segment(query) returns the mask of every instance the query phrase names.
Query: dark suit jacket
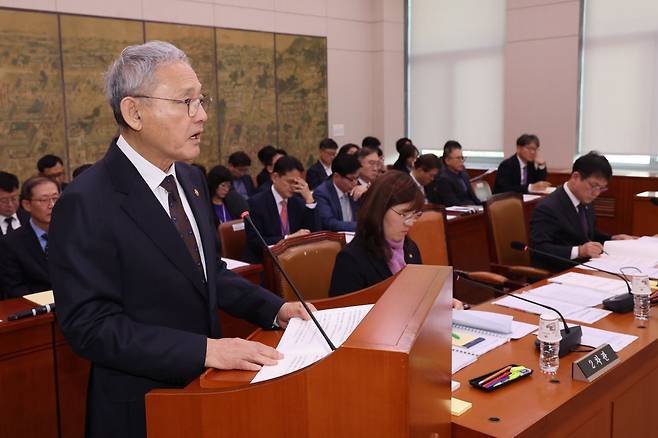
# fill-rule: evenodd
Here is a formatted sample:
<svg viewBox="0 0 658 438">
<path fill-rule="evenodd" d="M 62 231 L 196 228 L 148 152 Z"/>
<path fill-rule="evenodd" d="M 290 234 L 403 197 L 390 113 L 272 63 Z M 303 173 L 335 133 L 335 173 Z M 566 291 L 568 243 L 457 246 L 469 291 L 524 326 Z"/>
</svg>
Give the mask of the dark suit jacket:
<svg viewBox="0 0 658 438">
<path fill-rule="evenodd" d="M 592 205 L 586 205 L 589 232 L 587 236 L 582 228 L 578 214 L 563 187 L 559 187 L 557 190 L 541 201 L 533 211 L 530 223 L 530 246 L 542 251 L 550 253 L 563 258 L 570 259 L 572 247 L 581 245 L 589 241 L 596 241 L 601 243 L 610 240 L 611 236 L 598 231 L 595 226 L 595 213 Z M 555 272 L 564 270 L 574 266 L 565 262 L 560 262 L 547 257 L 531 253 L 532 264 L 537 267 L 550 270 Z M 585 259 L 576 259 L 577 262 L 581 262 Z"/>
<path fill-rule="evenodd" d="M 273 294 L 254 285 L 228 270 L 219 257 L 218 243 L 213 225 L 207 184 L 199 171 L 185 163 L 176 163 L 177 177 L 185 192 L 199 229 L 207 272 L 207 281 L 203 279 L 173 223 L 134 166 L 116 145 L 112 145 L 104 158 L 71 183 L 55 206 L 49 237 L 49 260 L 59 322 L 67 340 L 77 353 L 92 361 L 87 406 L 87 437 L 145 437 L 145 415 L 144 394 L 154 388 L 179 387 L 187 384 L 204 370 L 207 337 L 221 338 L 217 308 L 265 327 L 270 327 L 283 301 Z"/>
<path fill-rule="evenodd" d="M 234 181 L 234 185 L 235 185 L 235 181 L 239 181 L 243 183 L 247 192 L 247 197 L 248 197 L 252 196 L 255 192 L 256 190 L 254 186 L 252 177 L 249 175 L 243 175 L 242 177 L 238 178 Z"/>
<path fill-rule="evenodd" d="M 275 244 L 285 237 L 281 233 L 281 224 L 277 206 L 272 192 L 269 188 L 258 193 L 248 200 L 250 216 L 253 222 L 269 245 Z M 303 199 L 294 196 L 288 199 L 288 209 L 289 230 L 290 234 L 302 229 L 308 229 L 313 232 L 320 230 L 317 218 L 317 207 L 313 209 L 307 208 Z M 261 243 L 252 227 L 246 221 L 245 225 L 247 245 L 244 260 L 254 263 L 260 263 L 262 260 L 263 248 Z"/>
<path fill-rule="evenodd" d="M 333 270 L 329 295 L 336 296 L 354 292 L 373 285 L 389 278 L 392 274 L 384 258 L 376 258 L 368 253 L 362 240 L 358 235 L 337 254 L 335 265 Z M 416 245 L 410 238 L 406 238 L 403 246 L 406 264 L 422 264 L 420 253 Z"/>
<path fill-rule="evenodd" d="M 493 190 L 494 194 L 507 192 L 528 193 L 528 185 L 545 180 L 547 175 L 547 169 L 545 168 L 540 170 L 535 167 L 534 162 L 527 162 L 528 175 L 526 185 L 520 185 L 521 173 L 521 169 L 519 161 L 516 154 L 515 154 L 501 162 L 497 170 L 495 182 Z"/>
<path fill-rule="evenodd" d="M 406 164 L 406 161 L 399 158 L 394 162 L 391 169 L 401 171 L 406 173 L 410 173 L 410 171 Z"/>
<path fill-rule="evenodd" d="M 468 174 L 464 171 L 457 175 L 445 166 L 436 178 L 436 184 L 427 191 L 427 196 L 430 203 L 441 204 L 447 207 L 465 205 L 480 205 L 481 203 L 474 193 L 470 184 Z M 464 182 L 463 185 L 460 180 Z"/>
<path fill-rule="evenodd" d="M 308 184 L 310 189 L 313 190 L 328 178 L 328 177 L 321 162 L 318 160 L 317 162 L 307 169 L 306 176 L 306 180 Z"/>
<path fill-rule="evenodd" d="M 48 263 L 44 252 L 35 233 L 30 224 L 29 219 L 13 232 L 0 240 L 0 293 L 4 290 L 6 298 L 19 297 L 28 294 L 52 289 L 48 271 Z"/>
<path fill-rule="evenodd" d="M 260 191 L 264 184 L 271 182 L 271 176 L 264 167 L 259 173 L 256 178 L 257 182 L 257 191 Z"/>
<path fill-rule="evenodd" d="M 353 221 L 344 221 L 342 217 L 342 210 L 336 189 L 330 177 L 317 187 L 313 193 L 315 200 L 316 200 L 320 223 L 321 230 L 340 231 L 355 231 L 356 227 L 356 220 L 359 206 L 359 202 L 355 201 L 350 197 L 349 199 L 352 213 Z"/>
</svg>

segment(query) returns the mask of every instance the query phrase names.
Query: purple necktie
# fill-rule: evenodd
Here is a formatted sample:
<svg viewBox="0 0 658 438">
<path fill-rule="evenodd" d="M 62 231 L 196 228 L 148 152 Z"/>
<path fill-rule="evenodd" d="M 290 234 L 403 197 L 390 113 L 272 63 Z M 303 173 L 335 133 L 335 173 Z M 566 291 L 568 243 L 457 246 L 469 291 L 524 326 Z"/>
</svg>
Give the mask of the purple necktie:
<svg viewBox="0 0 658 438">
<path fill-rule="evenodd" d="M 528 167 L 527 164 L 524 168 L 523 166 L 521 185 L 526 185 L 528 182 Z"/>
<path fill-rule="evenodd" d="M 578 215 L 580 220 L 581 226 L 587 238 L 589 239 L 589 226 L 586 212 L 586 208 L 582 203 L 578 205 Z"/>
</svg>

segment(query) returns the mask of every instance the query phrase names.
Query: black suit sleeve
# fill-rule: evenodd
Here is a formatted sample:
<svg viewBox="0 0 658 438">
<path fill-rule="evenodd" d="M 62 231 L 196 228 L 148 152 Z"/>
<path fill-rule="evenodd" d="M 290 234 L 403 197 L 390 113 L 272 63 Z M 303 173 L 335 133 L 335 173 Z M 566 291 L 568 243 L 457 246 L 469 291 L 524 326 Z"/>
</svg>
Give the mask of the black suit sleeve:
<svg viewBox="0 0 658 438">
<path fill-rule="evenodd" d="M 123 290 L 121 267 L 110 226 L 103 222 L 111 219 L 103 216 L 103 208 L 100 200 L 94 205 L 83 201 L 82 196 L 74 192 L 60 198 L 55 208 L 49 234 L 49 259 L 57 309 L 58 320 L 67 339 L 78 354 L 105 367 L 118 369 L 131 374 L 180 385 L 185 384 L 198 376 L 205 366 L 206 336 L 177 329 L 138 322 L 124 311 L 123 304 L 126 297 L 141 291 Z"/>
<path fill-rule="evenodd" d="M 241 214 L 245 211 L 249 211 L 249 206 L 247 200 L 242 197 L 236 190 L 232 190 L 228 192 L 228 193 L 224 201 L 231 217 L 235 220 L 241 218 Z"/>
<path fill-rule="evenodd" d="M 511 159 L 505 159 L 499 166 L 496 176 L 494 193 L 501 193 L 511 192 L 522 193 L 528 193 L 528 184 L 522 185 L 520 183 L 520 173 L 517 177 L 514 170 Z M 514 157 L 512 159 L 516 160 L 518 158 Z"/>
<path fill-rule="evenodd" d="M 459 200 L 452 183 L 448 178 L 440 177 L 437 184 L 436 189 L 440 203 L 446 207 L 462 205 L 463 204 Z"/>
<path fill-rule="evenodd" d="M 361 267 L 362 262 L 350 252 L 343 249 L 337 254 L 333 271 L 332 276 L 329 294 L 331 297 L 342 295 L 366 288 L 370 285 Z"/>
<path fill-rule="evenodd" d="M 310 189 L 313 190 L 323 182 L 326 177 L 326 173 L 322 167 L 321 169 L 317 162 L 316 164 L 308 168 L 306 175 L 306 180 L 308 184 Z"/>
<path fill-rule="evenodd" d="M 560 217 L 561 213 L 559 209 L 546 202 L 541 202 L 533 211 L 530 223 L 530 230 L 531 234 L 530 238 L 531 246 L 537 249 L 563 258 L 570 259 L 571 255 L 572 245 L 566 245 L 553 243 L 560 241 L 560 234 L 562 234 L 563 227 L 560 225 L 562 218 Z"/>
</svg>

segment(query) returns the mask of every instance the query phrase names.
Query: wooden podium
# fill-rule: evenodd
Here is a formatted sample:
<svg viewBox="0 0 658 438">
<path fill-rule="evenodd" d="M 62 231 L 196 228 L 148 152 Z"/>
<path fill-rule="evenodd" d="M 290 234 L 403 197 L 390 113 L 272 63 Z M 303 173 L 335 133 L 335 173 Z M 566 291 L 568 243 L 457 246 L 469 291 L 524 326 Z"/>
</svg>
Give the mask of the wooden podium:
<svg viewBox="0 0 658 438">
<path fill-rule="evenodd" d="M 185 388 L 155 390 L 146 395 L 148 437 L 333 437 L 450 437 L 452 268 L 446 267 L 409 265 L 395 277 L 362 291 L 313 303 L 320 309 L 374 303 L 374 307 L 342 346 L 319 362 L 285 376 L 256 384 L 249 384 L 255 372 L 209 370 Z M 250 338 L 276 347 L 281 331 L 257 331 Z"/>
</svg>

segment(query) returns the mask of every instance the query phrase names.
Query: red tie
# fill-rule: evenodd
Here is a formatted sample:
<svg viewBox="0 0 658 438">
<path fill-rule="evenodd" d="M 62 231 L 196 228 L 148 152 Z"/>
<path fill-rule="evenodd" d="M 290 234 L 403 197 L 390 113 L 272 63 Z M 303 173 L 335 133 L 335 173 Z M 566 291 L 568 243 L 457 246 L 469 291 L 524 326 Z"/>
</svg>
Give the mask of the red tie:
<svg viewBox="0 0 658 438">
<path fill-rule="evenodd" d="M 287 200 L 283 200 L 280 202 L 281 206 L 280 218 L 281 222 L 281 231 L 283 236 L 285 236 L 289 234 L 289 224 L 288 219 L 287 204 Z"/>
</svg>

